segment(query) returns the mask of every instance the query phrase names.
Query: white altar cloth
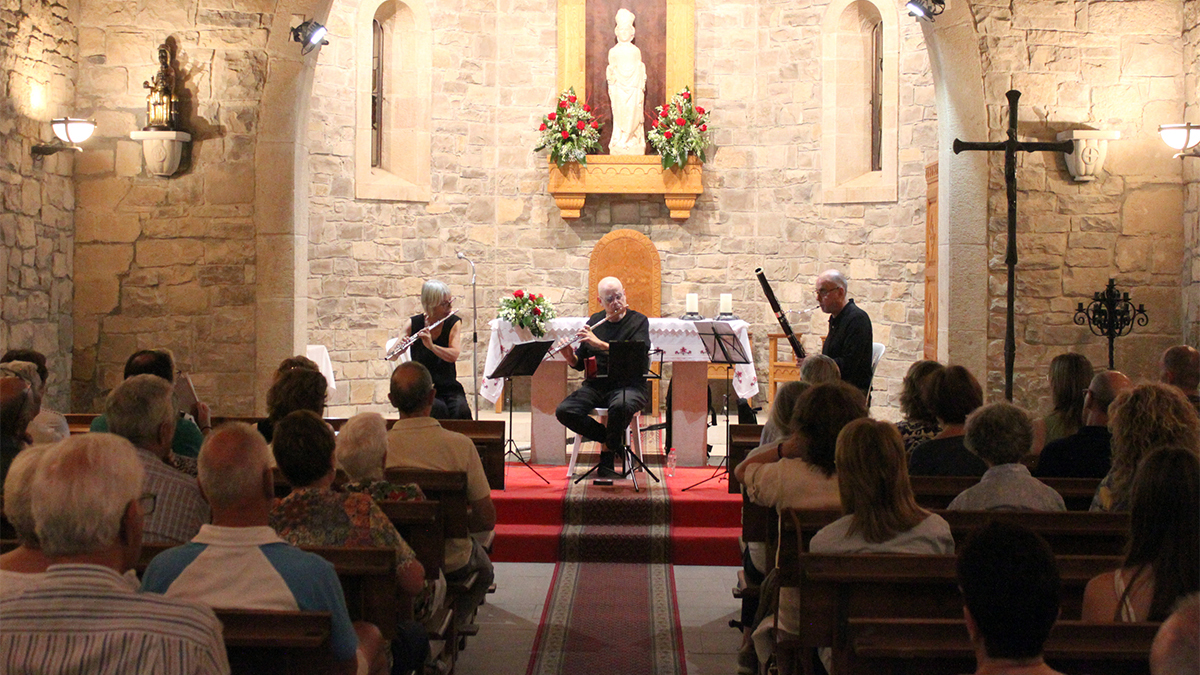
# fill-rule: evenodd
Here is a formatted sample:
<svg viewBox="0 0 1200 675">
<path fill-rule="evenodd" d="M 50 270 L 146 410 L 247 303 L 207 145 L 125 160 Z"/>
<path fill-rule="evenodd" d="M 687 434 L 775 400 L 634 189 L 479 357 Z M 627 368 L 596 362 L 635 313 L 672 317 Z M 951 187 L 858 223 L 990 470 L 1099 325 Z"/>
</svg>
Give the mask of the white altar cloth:
<svg viewBox="0 0 1200 675">
<path fill-rule="evenodd" d="M 669 318 L 650 318 L 651 347 L 664 350 L 663 362 L 709 362 L 708 356 L 693 322 Z M 490 321 L 491 335 L 483 373 L 491 373 L 514 345 L 533 338 L 526 330 L 516 328 L 506 320 L 496 318 Z M 748 399 L 758 393 L 759 389 L 748 332 L 749 323 L 739 320 L 729 322 L 751 362 L 735 366 L 731 382 L 739 398 Z M 559 317 L 548 322 L 546 339 L 556 341 L 573 336 L 587 321 L 587 317 Z M 495 403 L 503 393 L 503 379 L 485 379 L 479 393 L 490 402 Z M 561 355 L 555 354 L 552 360 L 563 361 Z M 656 354 L 651 361 L 657 360 Z"/>
</svg>

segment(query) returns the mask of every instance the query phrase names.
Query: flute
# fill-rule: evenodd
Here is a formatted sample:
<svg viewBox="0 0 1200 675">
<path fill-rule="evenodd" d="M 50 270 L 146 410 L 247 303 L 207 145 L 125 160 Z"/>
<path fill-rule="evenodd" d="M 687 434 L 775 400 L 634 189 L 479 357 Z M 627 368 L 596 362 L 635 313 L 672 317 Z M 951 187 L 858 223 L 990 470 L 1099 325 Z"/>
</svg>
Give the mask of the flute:
<svg viewBox="0 0 1200 675">
<path fill-rule="evenodd" d="M 548 360 L 563 349 L 574 344 L 584 337 L 580 335 L 576 335 L 568 339 L 566 338 L 561 339 L 549 349 L 543 360 Z M 605 319 L 607 315 L 586 326 L 588 329 L 592 329 Z"/>
<path fill-rule="evenodd" d="M 411 335 L 399 342 L 386 352 L 385 359 L 390 360 L 402 354 L 420 339 L 419 333 Z M 431 331 L 438 327 L 442 323 L 457 312 L 456 308 L 446 316 L 426 328 Z"/>
<path fill-rule="evenodd" d="M 755 269 L 755 273 L 762 287 L 773 312 L 792 348 L 797 360 L 802 359 L 806 356 L 803 346 L 794 334 L 766 278 L 762 268 Z"/>
</svg>

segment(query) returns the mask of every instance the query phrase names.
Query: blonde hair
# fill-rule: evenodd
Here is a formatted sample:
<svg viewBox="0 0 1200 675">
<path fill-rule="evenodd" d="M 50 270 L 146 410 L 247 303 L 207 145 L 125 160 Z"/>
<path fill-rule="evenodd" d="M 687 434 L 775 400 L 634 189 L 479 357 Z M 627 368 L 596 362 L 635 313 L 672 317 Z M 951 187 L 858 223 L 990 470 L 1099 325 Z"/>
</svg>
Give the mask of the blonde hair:
<svg viewBox="0 0 1200 675">
<path fill-rule="evenodd" d="M 1113 402 L 1110 408 L 1109 428 L 1112 433 L 1112 462 L 1110 487 L 1113 504 L 1126 504 L 1131 482 L 1142 460 L 1151 450 L 1166 446 L 1180 446 L 1200 455 L 1200 418 L 1186 397 L 1175 387 L 1158 383 L 1146 383 L 1121 393 Z"/>
<path fill-rule="evenodd" d="M 777 390 L 771 405 L 769 420 L 784 437 L 789 436 L 793 433 L 792 420 L 797 402 L 802 394 L 812 386 L 810 382 L 799 380 L 783 383 Z"/>
<path fill-rule="evenodd" d="M 911 529 L 923 521 L 929 515 L 917 503 L 909 482 L 906 455 L 899 431 L 890 422 L 861 418 L 848 423 L 837 438 L 836 457 L 839 494 L 843 512 L 853 516 L 848 532 L 851 536 L 861 532 L 864 539 L 872 543 L 881 543 Z"/>
<path fill-rule="evenodd" d="M 443 282 L 436 280 L 429 280 L 423 283 L 421 291 L 421 304 L 425 313 L 428 314 L 451 295 L 449 287 Z"/>
<path fill-rule="evenodd" d="M 819 354 L 815 354 L 805 358 L 800 370 L 802 379 L 814 385 L 841 380 L 840 370 L 835 360 L 827 356 Z"/>
</svg>

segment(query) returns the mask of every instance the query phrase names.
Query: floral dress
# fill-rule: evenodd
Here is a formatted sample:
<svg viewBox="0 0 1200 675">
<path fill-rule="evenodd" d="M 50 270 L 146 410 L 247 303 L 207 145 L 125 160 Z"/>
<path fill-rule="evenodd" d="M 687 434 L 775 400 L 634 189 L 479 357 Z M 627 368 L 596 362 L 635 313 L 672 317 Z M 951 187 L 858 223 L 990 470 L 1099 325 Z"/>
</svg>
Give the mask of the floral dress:
<svg viewBox="0 0 1200 675">
<path fill-rule="evenodd" d="M 937 423 L 931 423 L 919 420 L 905 420 L 896 425 L 902 437 L 906 453 L 910 455 L 915 447 L 922 442 L 933 439 L 941 430 Z"/>
<path fill-rule="evenodd" d="M 398 555 L 397 567 L 401 568 L 415 560 L 415 553 L 403 539 L 383 512 L 367 494 L 316 488 L 298 488 L 276 503 L 270 515 L 270 524 L 283 539 L 296 546 L 352 546 L 394 548 Z"/>
<path fill-rule="evenodd" d="M 375 501 L 422 501 L 426 499 L 417 483 L 397 484 L 384 480 L 367 480 L 347 483 L 341 487 L 347 492 L 364 493 L 368 495 Z"/>
</svg>

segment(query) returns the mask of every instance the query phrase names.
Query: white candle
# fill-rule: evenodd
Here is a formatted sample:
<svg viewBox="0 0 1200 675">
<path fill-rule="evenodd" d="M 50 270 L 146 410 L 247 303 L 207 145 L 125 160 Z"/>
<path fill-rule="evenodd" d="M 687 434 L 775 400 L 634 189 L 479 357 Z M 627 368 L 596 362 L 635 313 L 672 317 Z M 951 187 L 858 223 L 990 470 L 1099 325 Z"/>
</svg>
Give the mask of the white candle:
<svg viewBox="0 0 1200 675">
<path fill-rule="evenodd" d="M 688 293 L 686 296 L 686 313 L 698 313 L 698 293 Z"/>
<path fill-rule="evenodd" d="M 719 307 L 719 314 L 732 314 L 732 294 L 724 293 L 720 294 Z"/>
</svg>

